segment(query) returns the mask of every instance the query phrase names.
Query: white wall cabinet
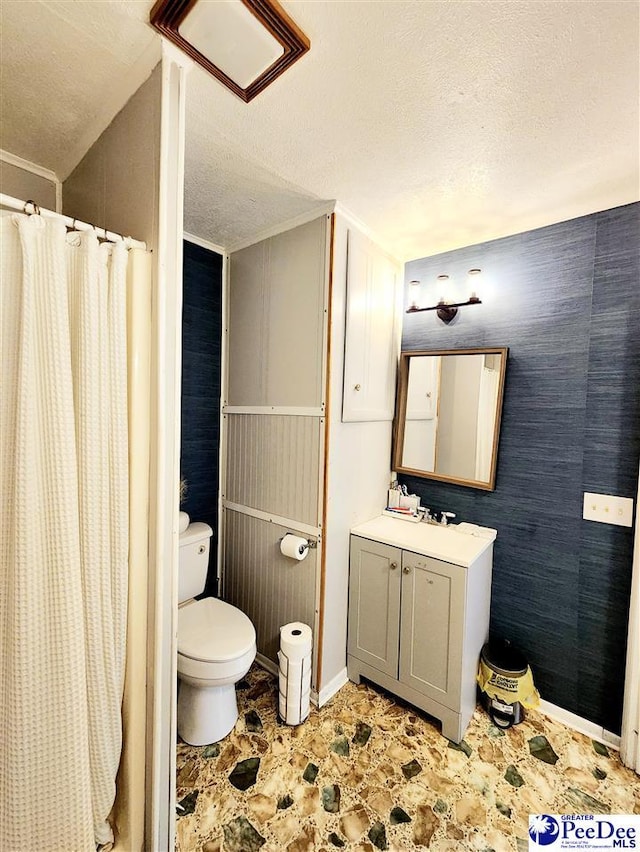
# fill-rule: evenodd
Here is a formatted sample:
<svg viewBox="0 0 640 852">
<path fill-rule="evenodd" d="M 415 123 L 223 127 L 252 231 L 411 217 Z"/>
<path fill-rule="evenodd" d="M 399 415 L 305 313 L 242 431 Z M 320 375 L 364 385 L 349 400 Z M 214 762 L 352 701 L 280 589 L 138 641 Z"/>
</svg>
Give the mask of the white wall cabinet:
<svg viewBox="0 0 640 852">
<path fill-rule="evenodd" d="M 397 267 L 379 247 L 361 233 L 350 230 L 348 236 L 347 279 L 347 304 L 345 338 L 344 382 L 342 418 L 344 422 L 392 420 L 394 413 L 397 354 L 396 316 L 397 308 Z"/>
<path fill-rule="evenodd" d="M 396 694 L 440 720 L 444 737 L 460 743 L 476 705 L 476 673 L 481 647 L 488 637 L 493 539 L 488 532 L 485 537 L 477 537 L 424 524 L 410 525 L 402 521 L 383 517 L 351 530 L 347 675 L 356 683 L 363 676 Z"/>
</svg>

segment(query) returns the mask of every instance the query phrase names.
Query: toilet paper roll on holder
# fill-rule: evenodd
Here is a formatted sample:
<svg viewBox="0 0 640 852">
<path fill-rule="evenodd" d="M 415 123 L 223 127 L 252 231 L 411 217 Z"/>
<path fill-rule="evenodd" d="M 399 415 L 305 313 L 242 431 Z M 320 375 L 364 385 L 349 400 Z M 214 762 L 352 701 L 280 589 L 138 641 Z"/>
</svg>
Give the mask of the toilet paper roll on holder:
<svg viewBox="0 0 640 852">
<path fill-rule="evenodd" d="M 308 548 L 311 549 L 317 548 L 318 543 L 317 539 L 307 538 Z M 280 544 L 287 535 L 298 535 L 298 533 L 288 531 L 286 534 L 279 538 L 277 543 Z"/>
</svg>

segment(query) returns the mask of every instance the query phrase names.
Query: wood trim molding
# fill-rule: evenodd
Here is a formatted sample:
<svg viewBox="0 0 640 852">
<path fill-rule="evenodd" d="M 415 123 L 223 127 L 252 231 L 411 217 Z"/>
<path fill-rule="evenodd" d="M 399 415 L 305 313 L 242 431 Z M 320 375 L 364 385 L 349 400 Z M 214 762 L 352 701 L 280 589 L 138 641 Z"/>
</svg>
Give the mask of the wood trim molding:
<svg viewBox="0 0 640 852">
<path fill-rule="evenodd" d="M 186 231 L 183 231 L 183 238 L 184 240 L 200 247 L 216 253 L 223 257 L 228 256 L 228 251 L 225 247 L 210 241 L 192 234 Z"/>
<path fill-rule="evenodd" d="M 222 503 L 223 510 L 228 510 L 267 522 L 282 527 L 288 528 L 308 537 L 319 539 L 322 535 L 322 528 L 313 526 L 290 518 L 287 518 L 227 500 L 223 498 Z"/>
<path fill-rule="evenodd" d="M 322 527 L 325 542 L 327 535 L 327 519 L 329 488 L 329 464 L 330 418 L 330 407 L 332 336 L 332 312 L 334 268 L 335 218 L 334 212 L 330 216 L 329 249 L 328 290 L 327 343 L 327 354 L 325 419 L 322 514 Z M 321 686 L 323 655 L 326 582 L 326 546 L 322 547 L 320 569 L 320 584 L 318 608 L 318 651 L 316 671 L 316 682 L 319 695 L 321 691 Z"/>
<path fill-rule="evenodd" d="M 495 491 L 498 447 L 503 405 L 506 368 L 508 356 L 508 347 L 489 347 L 489 348 L 401 351 L 398 369 L 396 407 L 396 414 L 393 425 L 392 452 L 392 469 L 396 472 L 433 480 L 452 483 L 486 491 Z M 421 470 L 407 466 L 402 463 L 403 454 L 410 358 L 418 356 L 471 355 L 477 354 L 493 354 L 501 356 L 498 394 L 496 402 L 497 407 L 492 446 L 492 459 L 489 481 L 472 480 Z"/>
<path fill-rule="evenodd" d="M 223 402 L 223 414 L 228 415 L 292 416 L 316 417 L 321 418 L 325 416 L 325 409 L 324 405 L 320 407 L 271 406 L 228 405 Z"/>
<path fill-rule="evenodd" d="M 288 15 L 276 0 L 240 0 L 283 47 L 283 55 L 278 59 L 248 86 L 244 89 L 239 85 L 180 35 L 179 26 L 198 0 L 157 0 L 150 14 L 150 23 L 164 36 L 184 51 L 187 55 L 221 82 L 243 101 L 249 102 L 269 85 L 311 48 L 309 39 Z"/>
</svg>

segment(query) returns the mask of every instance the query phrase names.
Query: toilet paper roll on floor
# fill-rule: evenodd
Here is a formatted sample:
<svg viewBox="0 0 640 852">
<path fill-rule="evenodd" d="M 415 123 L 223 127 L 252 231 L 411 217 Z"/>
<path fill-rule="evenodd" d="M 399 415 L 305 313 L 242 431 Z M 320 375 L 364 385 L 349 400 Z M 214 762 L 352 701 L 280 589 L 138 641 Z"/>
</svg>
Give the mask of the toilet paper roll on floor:
<svg viewBox="0 0 640 852">
<path fill-rule="evenodd" d="M 292 622 L 280 628 L 280 649 L 278 653 L 279 667 L 279 712 L 281 717 L 287 724 L 296 725 L 304 721 L 309 714 L 311 677 L 312 647 L 312 632 L 310 626 L 300 622 Z"/>
<path fill-rule="evenodd" d="M 297 662 L 290 661 L 282 652 L 278 652 L 279 668 L 279 675 L 281 675 L 281 692 L 292 697 L 300 693 L 308 693 L 310 689 L 311 679 L 311 654 Z"/>
<path fill-rule="evenodd" d="M 310 654 L 299 662 L 290 662 L 283 653 L 279 651 L 278 656 L 280 665 L 279 676 L 279 713 L 282 720 L 288 725 L 297 725 L 304 721 L 309 715 L 310 705 L 311 659 Z"/>
<path fill-rule="evenodd" d="M 310 626 L 300 622 L 293 622 L 280 627 L 280 649 L 290 662 L 298 662 L 311 653 L 312 645 L 312 632 Z"/>
<path fill-rule="evenodd" d="M 289 706 L 295 706 L 309 702 L 311 683 L 311 655 L 298 663 L 291 663 L 282 665 L 282 660 L 279 671 L 279 690 L 280 696 L 285 698 Z"/>
<path fill-rule="evenodd" d="M 309 547 L 309 543 L 307 539 L 288 533 L 282 539 L 280 543 L 280 550 L 283 555 L 298 561 L 302 561 L 308 555 Z"/>
</svg>

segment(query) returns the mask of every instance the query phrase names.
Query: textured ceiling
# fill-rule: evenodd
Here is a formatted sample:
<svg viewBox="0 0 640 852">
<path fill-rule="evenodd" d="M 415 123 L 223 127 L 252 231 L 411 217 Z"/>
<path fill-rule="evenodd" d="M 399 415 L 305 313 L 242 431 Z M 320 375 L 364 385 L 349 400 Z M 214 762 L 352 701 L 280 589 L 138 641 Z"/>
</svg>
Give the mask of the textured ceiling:
<svg viewBox="0 0 640 852">
<path fill-rule="evenodd" d="M 311 40 L 311 51 L 253 102 L 244 105 L 198 69 L 190 74 L 188 94 L 187 176 L 190 200 L 199 196 L 200 219 L 192 209 L 188 215 L 206 233 L 245 237 L 249 224 L 259 228 L 262 204 L 247 212 L 249 190 L 234 196 L 235 153 L 241 153 L 240 175 L 248 162 L 275 173 L 284 183 L 306 189 L 311 207 L 320 198 L 335 198 L 369 226 L 399 258 L 413 258 L 543 225 L 638 199 L 639 6 L 634 2 L 499 2 L 323 2 L 299 0 L 286 6 Z M 218 212 L 203 216 L 212 180 L 219 183 Z M 198 185 L 198 172 L 205 148 L 210 152 L 206 179 Z"/>
<path fill-rule="evenodd" d="M 198 68 L 188 77 L 185 197 L 185 229 L 227 247 L 318 206 L 322 199 L 336 199 L 366 223 L 398 257 L 408 259 L 525 230 L 631 201 L 639 198 L 639 6 L 635 0 L 548 0 L 428 0 L 283 0 L 285 7 L 311 39 L 311 51 L 249 105 L 242 102 Z M 145 23 L 152 2 L 118 0 L 2 0 L 3 128 L 2 147 L 63 173 L 74 165 L 91 141 L 117 111 L 116 97 L 151 50 L 156 36 Z"/>
<path fill-rule="evenodd" d="M 151 3 L 120 0 L 0 0 L 1 96 L 0 148 L 52 170 L 64 179 L 157 63 L 160 53 L 157 35 L 146 24 Z"/>
</svg>

